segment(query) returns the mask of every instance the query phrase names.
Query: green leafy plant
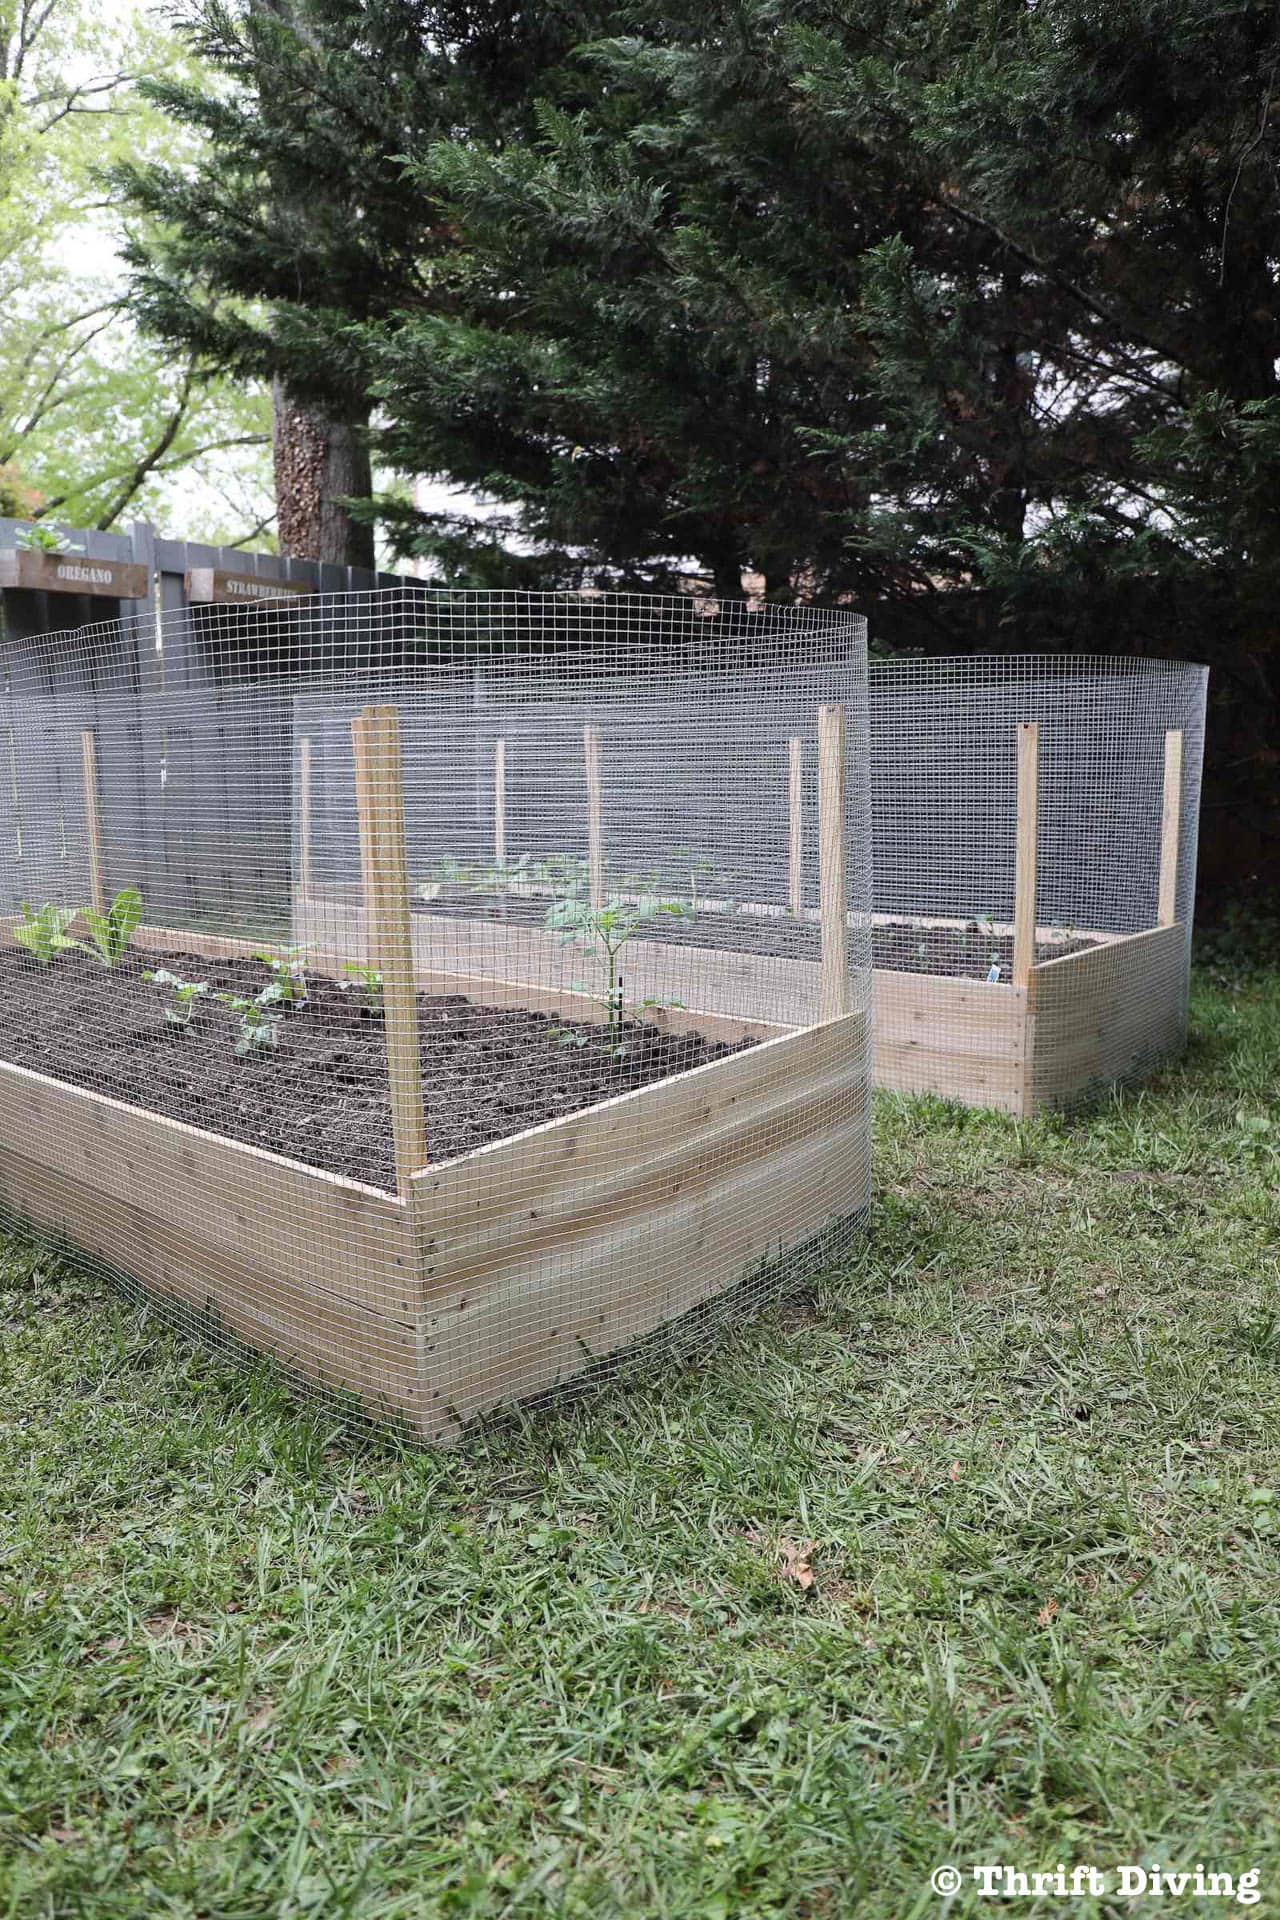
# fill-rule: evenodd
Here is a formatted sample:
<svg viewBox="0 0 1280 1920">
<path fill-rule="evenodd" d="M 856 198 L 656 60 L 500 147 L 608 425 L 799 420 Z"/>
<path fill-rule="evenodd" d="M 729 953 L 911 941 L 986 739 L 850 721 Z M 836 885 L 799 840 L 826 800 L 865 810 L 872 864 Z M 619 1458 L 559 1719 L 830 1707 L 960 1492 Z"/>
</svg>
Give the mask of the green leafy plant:
<svg viewBox="0 0 1280 1920">
<path fill-rule="evenodd" d="M 545 915 L 544 925 L 558 937 L 561 945 L 578 944 L 586 948 L 597 968 L 603 990 L 595 995 L 605 1006 L 610 1039 L 616 1050 L 621 1046 L 625 1003 L 624 983 L 621 964 L 625 948 L 637 929 L 661 914 L 692 919 L 694 911 L 682 901 L 644 894 L 634 899 L 613 898 L 597 907 L 576 896 L 556 900 Z"/>
<path fill-rule="evenodd" d="M 70 549 L 70 543 L 66 537 L 57 533 L 54 529 L 36 524 L 21 530 L 15 535 L 15 545 L 20 548 L 51 553 L 64 553 Z"/>
<path fill-rule="evenodd" d="M 357 990 L 361 992 L 370 1011 L 380 1012 L 383 1005 L 383 975 L 376 967 L 358 962 L 345 962 L 343 968 L 344 974 L 351 976 L 349 980 L 339 983 L 344 991 Z"/>
<path fill-rule="evenodd" d="M 67 930 L 75 917 L 75 909 L 63 908 L 48 902 L 35 911 L 24 901 L 21 905 L 21 918 L 13 930 L 15 940 L 29 951 L 41 966 L 47 967 L 58 953 L 79 944 L 68 936 Z"/>
<path fill-rule="evenodd" d="M 164 1007 L 164 1016 L 167 1022 L 180 1030 L 186 1030 L 191 1024 L 197 1000 L 209 992 L 208 981 L 187 982 L 166 968 L 145 971 L 143 978 L 159 987 L 169 989 L 173 996 L 173 1005 Z"/>
<path fill-rule="evenodd" d="M 274 983 L 254 998 L 219 991 L 214 998 L 240 1016 L 240 1029 L 235 1046 L 236 1057 L 242 1057 L 262 1049 L 274 1049 L 278 1047 L 281 1021 L 276 1009 L 282 997 L 279 987 Z"/>
<path fill-rule="evenodd" d="M 88 907 L 81 908 L 80 913 L 90 937 L 88 941 L 76 941 L 71 943 L 97 958 L 106 969 L 113 969 L 124 955 L 133 932 L 141 919 L 142 899 L 138 888 L 130 886 L 118 891 L 109 908 L 104 912 Z"/>
<path fill-rule="evenodd" d="M 430 878 L 416 887 L 418 897 L 427 902 L 437 899 L 446 887 L 467 887 L 473 885 L 473 869 L 450 856 L 443 856 L 432 869 Z"/>
<path fill-rule="evenodd" d="M 675 849 L 675 858 L 683 862 L 688 870 L 691 911 L 696 914 L 698 906 L 699 883 L 714 873 L 715 865 L 709 857 L 698 854 L 695 850 L 683 847 Z"/>
<path fill-rule="evenodd" d="M 283 947 L 277 950 L 259 950 L 252 956 L 268 966 L 272 973 L 272 984 L 260 998 L 269 1006 L 273 1001 L 288 1004 L 304 1004 L 308 996 L 306 972 L 306 955 L 309 949 L 304 945 Z"/>
</svg>

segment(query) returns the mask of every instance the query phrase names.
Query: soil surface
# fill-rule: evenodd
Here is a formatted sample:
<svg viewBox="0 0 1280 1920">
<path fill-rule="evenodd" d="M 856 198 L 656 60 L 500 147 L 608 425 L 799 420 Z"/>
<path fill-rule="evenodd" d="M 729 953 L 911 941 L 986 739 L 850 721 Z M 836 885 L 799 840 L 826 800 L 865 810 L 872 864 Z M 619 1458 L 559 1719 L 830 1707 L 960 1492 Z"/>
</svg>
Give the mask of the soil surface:
<svg viewBox="0 0 1280 1920">
<path fill-rule="evenodd" d="M 956 927 L 923 926 L 913 922 L 876 925 L 872 937 L 874 968 L 986 980 L 994 963 L 1000 965 L 999 980 L 1007 984 L 1012 979 L 1013 937 L 984 931 L 985 923 L 975 920 Z M 728 913 L 701 909 L 692 920 L 667 916 L 641 927 L 633 937 L 638 942 L 651 940 L 672 946 L 694 945 L 774 957 L 818 959 L 821 934 L 816 919 L 798 922 L 789 916 L 741 912 Z M 414 911 L 456 919 L 506 922 L 514 926 L 543 926 L 549 899 L 476 893 L 443 895 L 429 902 L 414 901 Z M 1058 958 L 1098 944 L 1088 937 L 1066 935 L 1037 945 L 1036 961 Z"/>
<path fill-rule="evenodd" d="M 383 1023 L 359 991 L 311 974 L 306 1003 L 283 1010 L 278 1047 L 235 1056 L 240 1016 L 206 996 L 197 1001 L 191 1027 L 180 1031 L 164 1019 L 170 995 L 144 979 L 144 970 L 165 968 L 187 982 L 207 981 L 211 989 L 252 997 L 270 983 L 266 966 L 250 960 L 214 960 L 182 952 L 130 954 L 110 973 L 88 955 L 64 952 L 45 969 L 18 947 L 0 948 L 0 1059 L 359 1181 L 394 1190 L 395 1176 Z M 490 1009 L 461 996 L 419 996 L 420 1046 L 430 1157 L 435 1163 L 741 1049 L 689 1035 L 662 1034 L 646 1023 L 627 1023 L 624 1056 L 614 1057 L 605 1028 L 516 1009 Z"/>
<path fill-rule="evenodd" d="M 878 926 L 873 929 L 873 965 L 879 969 L 988 980 L 993 965 L 999 965 L 998 979 L 1005 984 L 1012 982 L 1013 940 L 1011 935 L 992 935 L 977 921 L 960 928 L 922 927 L 910 924 Z M 1036 943 L 1036 962 L 1051 960 L 1090 948 L 1098 942 L 1077 935 Z"/>
</svg>

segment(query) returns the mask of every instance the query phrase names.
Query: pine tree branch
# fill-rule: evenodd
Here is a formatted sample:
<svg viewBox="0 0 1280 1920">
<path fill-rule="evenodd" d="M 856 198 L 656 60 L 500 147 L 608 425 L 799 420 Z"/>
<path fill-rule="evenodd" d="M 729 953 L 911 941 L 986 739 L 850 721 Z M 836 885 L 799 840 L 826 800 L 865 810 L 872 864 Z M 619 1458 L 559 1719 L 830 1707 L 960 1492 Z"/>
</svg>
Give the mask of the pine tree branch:
<svg viewBox="0 0 1280 1920">
<path fill-rule="evenodd" d="M 1050 282 L 1121 337 L 1127 335 L 1139 341 L 1161 360 L 1177 362 L 1178 356 L 1164 348 L 1139 327 L 1115 314 L 1076 282 L 1041 261 L 1034 252 L 1017 241 L 995 222 L 965 206 L 951 195 L 943 193 L 938 196 L 938 204 L 966 223 L 996 239 L 1025 265 Z M 1177 390 L 1157 381 L 1149 374 L 1144 376 L 1146 383 L 1176 403 Z"/>
</svg>

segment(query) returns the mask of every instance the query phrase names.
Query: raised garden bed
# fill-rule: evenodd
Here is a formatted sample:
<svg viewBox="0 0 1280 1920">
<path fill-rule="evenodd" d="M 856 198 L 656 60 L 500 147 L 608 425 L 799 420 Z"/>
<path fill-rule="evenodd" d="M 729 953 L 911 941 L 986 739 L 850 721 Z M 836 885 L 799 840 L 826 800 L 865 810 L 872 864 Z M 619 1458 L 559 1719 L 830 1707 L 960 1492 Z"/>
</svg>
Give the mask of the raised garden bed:
<svg viewBox="0 0 1280 1920">
<path fill-rule="evenodd" d="M 179 946 L 128 955 L 112 973 L 77 952 L 44 969 L 18 947 L 0 947 L 0 1059 L 111 1097 L 130 1099 L 144 1086 L 149 1110 L 392 1192 L 397 1184 L 383 1014 L 355 988 L 316 972 L 308 973 L 306 1002 L 282 1009 L 279 1047 L 240 1058 L 234 1052 L 237 1017 L 225 1006 L 205 1000 L 187 1030 L 166 1021 L 164 998 L 144 977 L 154 967 L 240 995 L 257 993 L 269 978 L 262 963 L 246 953 L 212 957 Z M 432 1156 L 443 1160 L 727 1056 L 731 1044 L 691 1031 L 667 1034 L 647 1021 L 627 1020 L 620 1054 L 601 1023 L 513 1007 L 490 1007 L 458 993 L 418 996 L 419 1059 L 423 1085 L 430 1087 Z"/>
<path fill-rule="evenodd" d="M 292 1370 L 436 1441 L 452 1438 L 480 1411 L 557 1386 L 614 1352 L 789 1258 L 792 1273 L 831 1253 L 832 1235 L 866 1211 L 869 1181 L 855 1126 L 865 1109 L 866 1017 L 857 1012 L 796 1032 L 760 1027 L 735 1048 L 693 1030 L 643 1036 L 645 1072 L 666 1065 L 668 1077 L 599 1099 L 635 1066 L 586 1058 L 558 1071 L 582 1074 L 575 1093 L 545 1081 L 539 1099 L 574 1098 L 578 1109 L 532 1127 L 494 1121 L 492 1143 L 426 1164 L 396 1194 L 18 1064 L 0 1064 L 0 1199 L 9 1210 L 195 1314 L 203 1332 L 273 1352 Z M 246 970 L 248 943 L 207 939 L 197 942 L 205 974 Z M 192 952 L 192 935 L 144 927 L 135 942 L 150 957 Z M 372 1171 L 393 1175 L 384 1096 L 370 1131 Z M 288 1055 L 237 1065 L 251 1077 L 288 1068 Z M 97 1000 L 70 960 L 63 994 Z M 95 1068 L 75 1064 L 76 1078 L 112 1076 L 109 1046 Z M 0 957 L 6 981 L 28 965 L 10 946 Z M 536 1016 L 522 1016 L 520 1032 L 542 1031 Z M 465 1019 L 460 998 L 441 1011 Z M 134 980 L 111 976 L 130 998 Z"/>
<path fill-rule="evenodd" d="M 1115 1081 L 1140 1077 L 1179 1048 L 1185 1037 L 1186 929 L 1177 923 L 1127 936 L 1038 926 L 1024 978 L 1015 979 L 1015 932 L 1013 926 L 903 918 L 873 925 L 874 1080 L 888 1090 L 928 1093 L 1025 1116 L 1043 1107 L 1069 1107 Z M 691 922 L 637 938 L 627 956 L 632 993 L 671 992 L 700 1007 L 705 1031 L 732 1042 L 748 1032 L 747 1022 L 802 1024 L 819 1016 L 822 974 L 817 916 L 800 921 L 750 908 L 726 916 L 705 909 Z M 469 916 L 461 899 L 442 912 L 431 901 L 412 914 L 413 953 L 418 976 L 445 992 L 484 968 L 525 983 L 549 982 L 563 963 L 555 936 L 544 926 L 545 903 L 511 902 L 515 912 Z M 296 903 L 293 937 L 301 941 L 331 941 L 355 952 L 363 937 L 363 917 L 346 888 Z M 562 1005 L 558 992 L 529 983 L 520 990 L 527 1004 Z M 677 1025 L 684 1017 L 675 1009 L 650 1017 Z M 496 978 L 474 988 L 484 998 L 500 984 Z M 1001 968 L 998 981 L 988 980 L 993 961 Z"/>
<path fill-rule="evenodd" d="M 274 1354 L 295 1376 L 431 1440 L 453 1440 L 474 1417 L 602 1370 L 620 1353 L 724 1300 L 734 1316 L 849 1249 L 869 1206 L 868 1018 L 848 944 L 844 706 L 824 706 L 817 717 L 824 780 L 821 956 L 814 1004 L 779 1020 L 760 1010 L 749 975 L 712 980 L 692 948 L 707 995 L 663 991 L 663 1006 L 644 1007 L 644 983 L 629 972 L 626 1008 L 574 985 L 563 954 L 555 977 L 527 975 L 509 952 L 470 966 L 465 938 L 442 969 L 431 953 L 432 915 L 410 913 L 397 711 L 369 705 L 352 719 L 363 905 L 329 910 L 304 939 L 307 988 L 270 1005 L 271 1043 L 235 1050 L 264 1011 L 254 990 L 273 976 L 255 941 L 165 924 L 141 924 L 111 967 L 62 946 L 43 968 L 14 946 L 15 916 L 0 947 L 0 1205 L 177 1309 L 215 1346 Z M 97 806 L 97 742 L 82 743 L 89 904 L 70 931 L 81 938 L 112 897 L 109 811 Z M 180 984 L 199 987 L 189 1027 L 164 1030 Z"/>
</svg>

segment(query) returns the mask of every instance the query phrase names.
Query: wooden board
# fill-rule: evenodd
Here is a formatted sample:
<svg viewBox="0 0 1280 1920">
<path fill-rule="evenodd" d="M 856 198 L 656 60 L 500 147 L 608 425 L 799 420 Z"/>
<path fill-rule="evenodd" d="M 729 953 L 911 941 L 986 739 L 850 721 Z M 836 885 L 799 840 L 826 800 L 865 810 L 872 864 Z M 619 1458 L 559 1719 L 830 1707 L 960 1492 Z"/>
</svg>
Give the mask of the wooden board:
<svg viewBox="0 0 1280 1920">
<path fill-rule="evenodd" d="M 684 1003 L 643 1009 L 641 1016 L 668 1031 L 695 1031 L 715 1040 L 770 1036 L 779 1030 L 805 1024 L 818 999 L 819 964 L 646 941 L 629 947 L 625 971 L 628 1001 L 633 1004 L 652 994 Z M 487 1005 L 516 1005 L 585 1020 L 605 1018 L 602 1002 L 570 985 L 591 971 L 587 960 L 540 926 L 518 926 L 413 912 L 411 926 L 416 981 L 420 993 L 463 992 Z M 329 953 L 360 954 L 366 919 L 355 906 L 311 899 L 295 903 L 294 941 Z"/>
<path fill-rule="evenodd" d="M 150 581 L 149 569 L 141 563 L 93 558 L 84 554 L 47 552 L 41 549 L 14 548 L 0 551 L 0 588 L 81 595 L 128 600 L 141 600 L 148 596 Z"/>
<path fill-rule="evenodd" d="M 271 600 L 288 600 L 313 594 L 317 588 L 308 582 L 275 578 L 220 568 L 192 568 L 185 574 L 185 587 L 188 600 L 198 604 L 248 604 Z"/>
<path fill-rule="evenodd" d="M 725 1016 L 738 1022 L 793 1026 L 813 1024 L 819 1008 L 820 968 L 818 962 L 645 939 L 630 943 L 623 968 L 628 1002 L 635 1005 L 650 997 L 679 1001 L 690 1014 Z M 420 989 L 429 978 L 460 975 L 523 983 L 560 995 L 591 974 L 590 960 L 578 947 L 567 947 L 542 926 L 475 920 L 416 911 L 411 915 L 414 962 Z M 358 955 L 363 939 L 362 918 L 356 906 L 313 898 L 295 903 L 294 940 L 330 951 Z"/>
<path fill-rule="evenodd" d="M 1041 963 L 1033 970 L 1031 994 L 1032 1048 L 1029 1093 L 1035 1105 L 1061 1106 L 1098 1091 L 1112 1082 L 1144 1075 L 1184 1044 L 1187 1012 L 1187 931 L 1177 923 L 1111 941 L 1107 945 Z"/>
<path fill-rule="evenodd" d="M 694 1308 L 868 1205 L 868 1172 L 864 1157 L 866 1020 L 855 1012 L 535 1129 L 419 1175 L 413 1180 L 428 1306 L 422 1342 L 429 1404 L 448 1409 L 457 1421 L 567 1381 L 598 1359 Z"/>
<path fill-rule="evenodd" d="M 874 1082 L 879 1086 L 901 1092 L 926 1093 L 1013 1113 L 1022 1111 L 1026 1028 L 1026 994 L 1008 984 L 878 969 L 874 974 L 875 1018 Z"/>
<path fill-rule="evenodd" d="M 180 1222 L 185 1233 L 243 1264 L 264 1293 L 279 1285 L 297 1285 L 409 1323 L 418 1311 L 418 1288 L 404 1205 L 388 1194 L 23 1068 L 2 1063 L 0 1070 L 0 1148 L 34 1161 L 49 1175 L 158 1219 Z"/>
<path fill-rule="evenodd" d="M 289 1273 L 274 1272 L 266 1285 L 261 1267 L 241 1260 L 200 1236 L 193 1223 L 173 1218 L 173 1209 L 112 1201 L 99 1189 L 70 1179 L 0 1147 L 0 1205 L 56 1243 L 101 1261 L 122 1280 L 137 1282 L 163 1300 L 175 1301 L 199 1317 L 200 1332 L 216 1347 L 223 1330 L 280 1360 L 320 1386 L 353 1390 L 377 1414 L 398 1410 L 418 1425 L 422 1404 L 415 1329 L 326 1293 L 319 1293 Z"/>
</svg>

